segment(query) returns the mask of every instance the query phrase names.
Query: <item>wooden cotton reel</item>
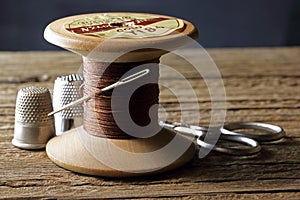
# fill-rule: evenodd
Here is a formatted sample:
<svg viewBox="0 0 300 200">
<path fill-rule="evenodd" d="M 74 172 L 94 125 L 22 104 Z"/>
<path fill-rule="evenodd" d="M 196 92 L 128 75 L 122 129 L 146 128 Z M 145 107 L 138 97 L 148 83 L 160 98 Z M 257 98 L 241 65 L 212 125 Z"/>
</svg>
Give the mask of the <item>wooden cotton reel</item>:
<svg viewBox="0 0 300 200">
<path fill-rule="evenodd" d="M 112 64 L 107 67 L 111 69 L 116 65 L 128 65 L 139 62 L 147 63 L 147 61 L 158 60 L 160 56 L 187 43 L 187 37 L 197 38 L 197 29 L 190 23 L 180 19 L 161 15 L 138 13 L 94 13 L 63 18 L 55 21 L 48 25 L 45 30 L 44 37 L 48 42 L 77 53 L 83 56 L 84 63 L 94 59 L 98 56 L 104 62 L 110 62 L 113 60 L 106 60 L 107 56 L 115 54 L 120 55 L 114 59 Z M 97 133 L 98 129 L 94 129 L 92 134 L 85 126 L 81 126 L 62 135 L 54 138 L 49 141 L 46 148 L 47 154 L 52 161 L 58 165 L 69 170 L 85 174 L 94 175 L 115 177 L 128 176 L 136 176 L 161 172 L 176 168 L 188 162 L 193 156 L 195 152 L 195 147 L 193 143 L 184 137 L 174 133 L 165 129 L 160 130 L 156 135 L 147 138 L 131 137 L 117 138 L 105 137 Z M 164 49 L 165 45 L 168 49 Z"/>
</svg>

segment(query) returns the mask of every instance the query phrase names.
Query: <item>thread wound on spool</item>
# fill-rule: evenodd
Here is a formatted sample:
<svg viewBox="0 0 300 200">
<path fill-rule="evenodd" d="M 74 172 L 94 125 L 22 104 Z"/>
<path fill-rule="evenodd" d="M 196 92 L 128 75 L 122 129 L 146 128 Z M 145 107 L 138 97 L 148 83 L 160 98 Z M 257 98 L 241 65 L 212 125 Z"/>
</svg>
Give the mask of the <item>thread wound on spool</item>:
<svg viewBox="0 0 300 200">
<path fill-rule="evenodd" d="M 90 100 L 84 103 L 83 128 L 90 134 L 103 137 L 120 139 L 125 138 L 133 138 L 129 134 L 123 131 L 117 124 L 114 118 L 113 113 L 125 113 L 126 108 L 122 102 L 126 95 L 132 94 L 129 103 L 129 110 L 130 116 L 124 117 L 121 122 L 118 120 L 118 124 L 129 124 L 133 122 L 140 126 L 147 126 L 152 120 L 157 122 L 158 117 L 156 109 L 154 116 L 149 117 L 149 110 L 153 105 L 158 104 L 159 90 L 158 84 L 159 72 L 159 66 L 158 68 L 159 59 L 144 62 L 124 63 L 113 63 L 97 62 L 84 57 L 83 70 L 83 74 L 85 82 L 83 92 L 85 96 L 96 94 L 93 100 Z M 114 90 L 110 91 L 98 92 L 103 88 L 120 80 L 123 75 L 130 70 L 134 70 L 138 66 L 139 71 L 146 68 L 150 69 L 150 73 L 141 79 L 121 86 L 118 89 L 122 91 L 121 93 L 116 95 L 117 99 L 113 99 L 114 107 L 119 109 L 112 110 L 111 100 Z M 130 89 L 135 84 L 139 84 L 136 82 L 145 83 L 134 91 L 130 91 Z"/>
</svg>

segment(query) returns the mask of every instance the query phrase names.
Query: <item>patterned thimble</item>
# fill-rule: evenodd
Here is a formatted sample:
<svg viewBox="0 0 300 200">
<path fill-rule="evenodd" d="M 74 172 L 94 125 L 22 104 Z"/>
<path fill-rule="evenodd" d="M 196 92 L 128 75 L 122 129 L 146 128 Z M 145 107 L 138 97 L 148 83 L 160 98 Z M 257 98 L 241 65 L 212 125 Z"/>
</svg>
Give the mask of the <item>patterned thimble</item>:
<svg viewBox="0 0 300 200">
<path fill-rule="evenodd" d="M 78 99 L 82 97 L 80 90 L 83 83 L 83 74 L 72 74 L 65 76 L 61 76 L 56 79 L 54 84 L 53 99 L 53 106 L 55 110 Z M 62 111 L 54 115 L 55 121 L 56 135 L 59 135 L 71 129 L 82 125 L 83 106 L 80 104 Z"/>
<path fill-rule="evenodd" d="M 54 125 L 54 121 L 53 117 L 48 117 L 48 113 L 49 113 L 53 110 L 52 105 L 51 97 L 50 93 L 48 89 L 43 87 L 32 86 L 23 88 L 18 91 L 16 102 L 15 117 L 14 137 L 12 141 L 12 144 L 17 147 L 24 149 L 39 149 L 44 148 L 47 142 L 50 138 L 54 136 L 55 130 Z"/>
</svg>

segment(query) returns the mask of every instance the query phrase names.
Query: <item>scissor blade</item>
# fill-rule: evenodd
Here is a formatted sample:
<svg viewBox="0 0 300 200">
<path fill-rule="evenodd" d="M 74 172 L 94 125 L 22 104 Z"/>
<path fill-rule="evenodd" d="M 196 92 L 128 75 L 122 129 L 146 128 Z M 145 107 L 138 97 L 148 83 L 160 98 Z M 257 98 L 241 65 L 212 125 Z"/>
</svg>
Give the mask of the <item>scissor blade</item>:
<svg viewBox="0 0 300 200">
<path fill-rule="evenodd" d="M 197 137 L 197 138 L 202 136 L 207 133 L 207 128 L 203 127 L 186 124 L 178 123 L 179 122 L 160 121 L 159 124 L 160 125 L 165 128 L 177 131 L 179 133 L 193 138 Z"/>
<path fill-rule="evenodd" d="M 183 134 L 190 136 L 196 137 L 200 137 L 204 135 L 206 133 L 203 131 L 194 129 L 187 127 L 183 127 L 177 126 L 179 127 L 175 127 L 174 130 Z"/>
</svg>

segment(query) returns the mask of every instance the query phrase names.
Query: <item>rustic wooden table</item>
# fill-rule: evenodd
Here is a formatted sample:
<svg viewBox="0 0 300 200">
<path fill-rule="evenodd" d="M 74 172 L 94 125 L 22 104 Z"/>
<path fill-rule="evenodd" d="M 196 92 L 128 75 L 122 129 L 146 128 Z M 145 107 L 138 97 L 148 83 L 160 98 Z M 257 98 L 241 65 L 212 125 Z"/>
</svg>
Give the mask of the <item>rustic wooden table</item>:
<svg viewBox="0 0 300 200">
<path fill-rule="evenodd" d="M 71 53 L 65 52 L 0 52 L 0 59 L 1 72 L 0 77 L 0 198 L 20 198 L 25 197 L 48 198 L 129 198 L 169 198 L 202 199 L 254 199 L 258 198 L 271 199 L 300 199 L 300 134 L 299 130 L 300 112 L 300 47 L 285 48 L 212 49 L 208 51 L 218 66 L 223 78 L 227 93 L 227 122 L 241 121 L 258 121 L 276 124 L 282 126 L 286 130 L 287 136 L 285 140 L 276 144 L 263 144 L 262 152 L 255 156 L 247 157 L 228 156 L 213 152 L 200 161 L 197 156 L 188 164 L 180 169 L 167 173 L 145 177 L 129 178 L 123 179 L 94 177 L 81 175 L 59 168 L 47 158 L 45 151 L 28 151 L 15 148 L 11 145 L 14 127 L 14 113 L 16 93 L 19 88 L 30 85 L 38 85 L 53 88 L 53 82 L 57 75 L 64 75 L 77 72 L 81 62 L 81 58 Z M 202 80 L 193 78 L 193 74 L 187 70 L 185 75 L 200 92 L 196 92 L 199 97 L 200 110 L 203 124 L 208 123 L 209 117 L 209 98 Z M 167 107 L 174 108 L 172 113 L 174 120 L 178 115 L 173 99 L 162 91 L 160 100 Z M 192 109 L 195 102 L 186 101 L 186 105 Z M 199 112 L 196 110 L 188 109 L 184 112 Z M 163 59 L 174 61 L 171 56 Z M 176 80 L 169 79 L 176 85 Z"/>
</svg>

